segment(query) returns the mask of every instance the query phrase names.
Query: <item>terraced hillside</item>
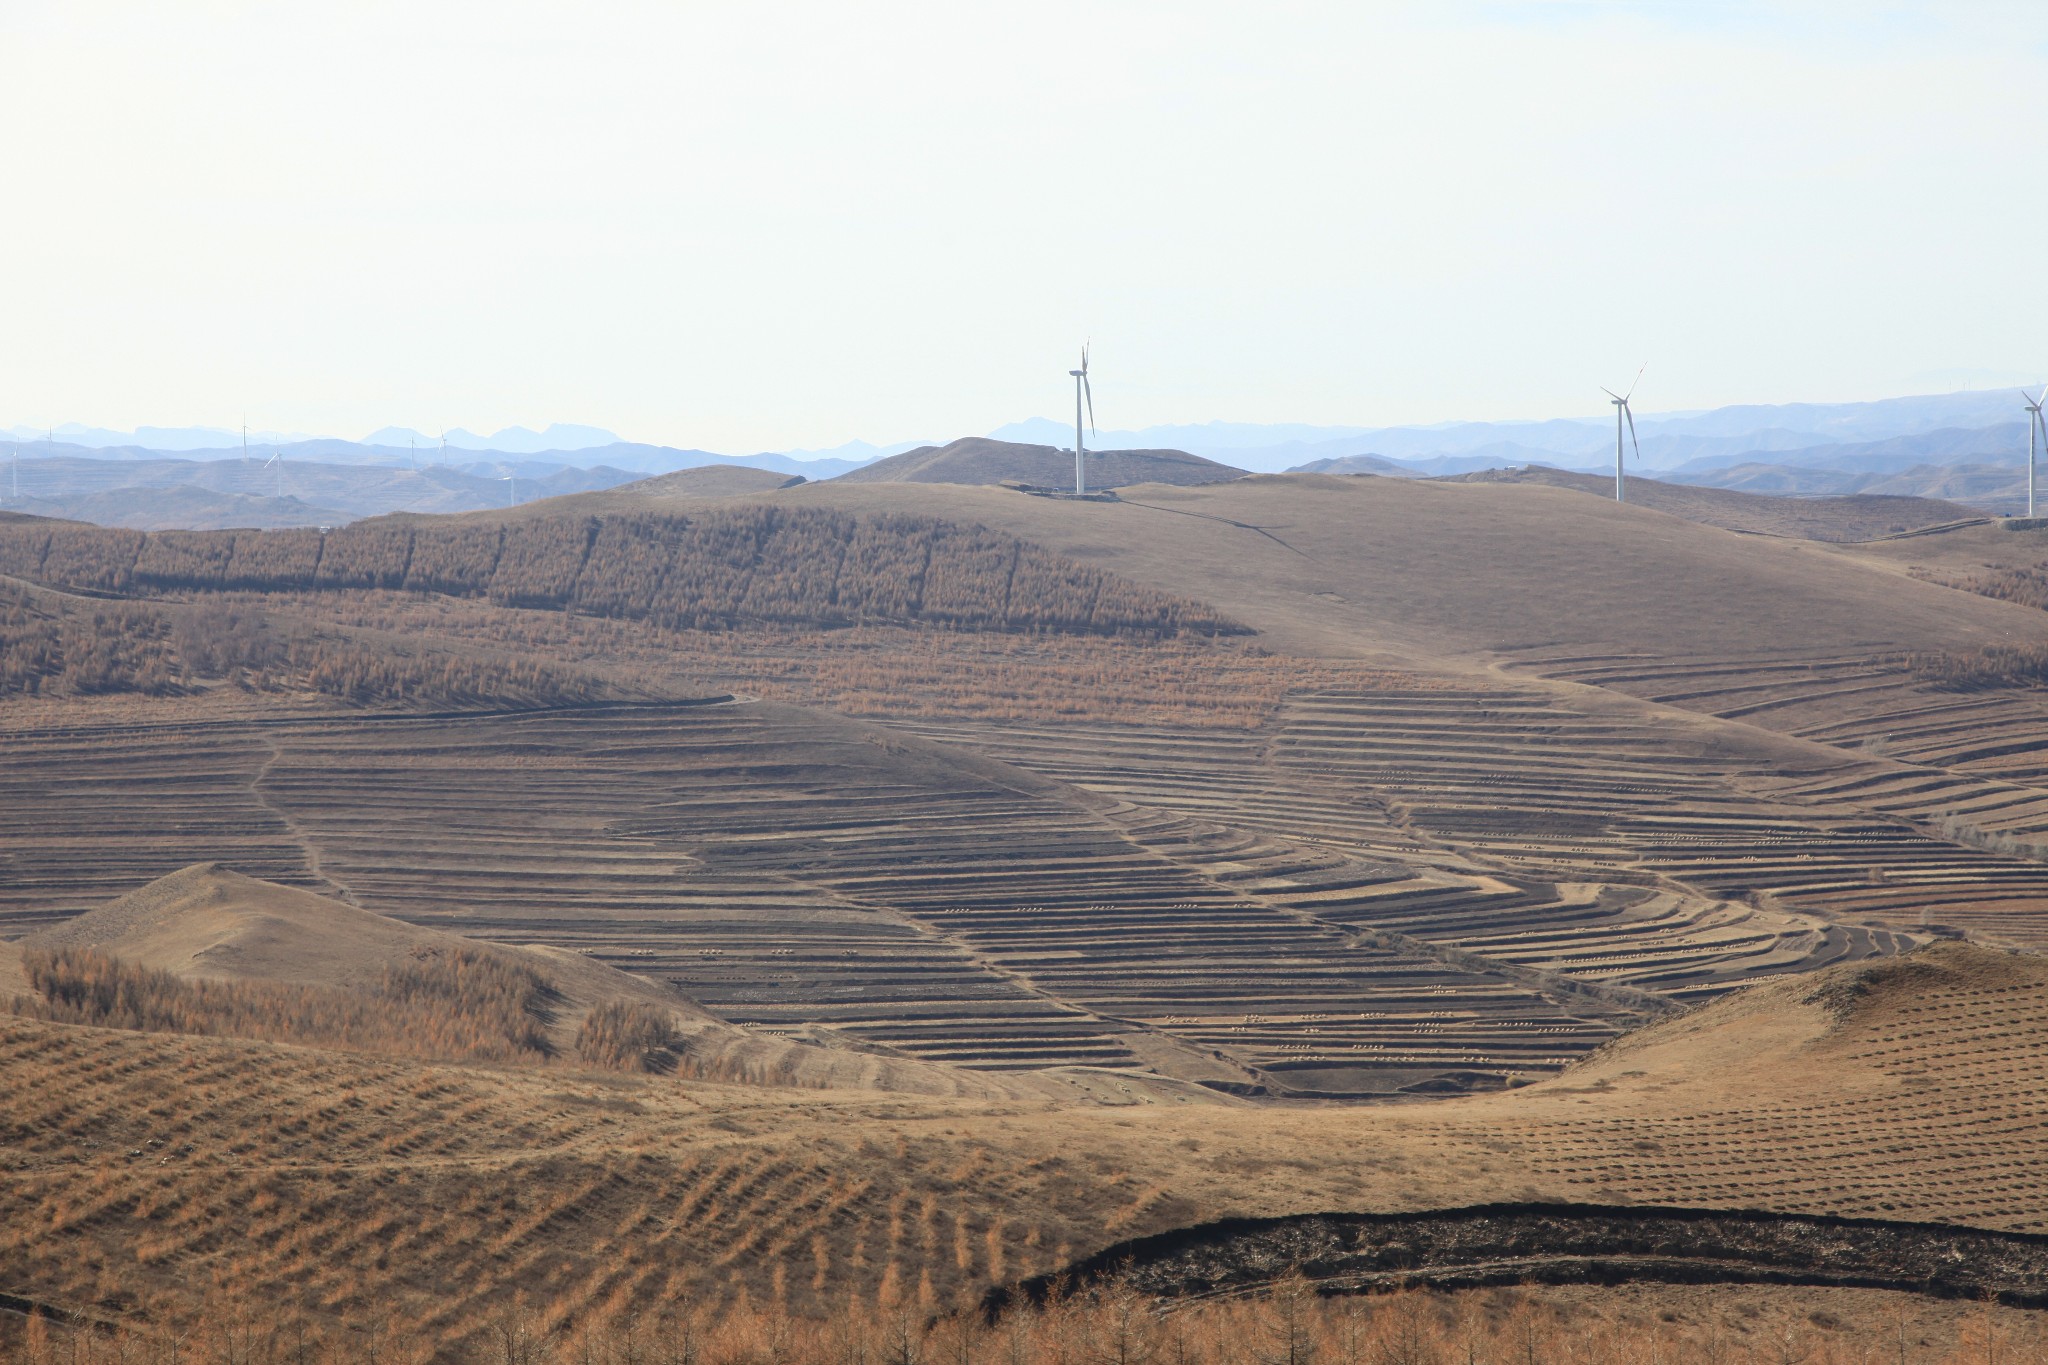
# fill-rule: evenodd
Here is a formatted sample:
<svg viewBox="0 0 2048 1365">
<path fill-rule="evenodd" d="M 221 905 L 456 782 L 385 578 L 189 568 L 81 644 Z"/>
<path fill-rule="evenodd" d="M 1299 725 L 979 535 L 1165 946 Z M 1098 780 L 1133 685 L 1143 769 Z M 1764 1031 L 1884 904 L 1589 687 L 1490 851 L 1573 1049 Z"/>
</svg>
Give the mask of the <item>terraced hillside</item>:
<svg viewBox="0 0 2048 1365">
<path fill-rule="evenodd" d="M 1822 805 L 1754 795 L 1741 756 L 1530 691 L 1434 689 L 1300 695 L 1251 734 L 925 722 L 911 741 L 788 707 L 635 708 L 536 715 L 215 727 L 206 809 L 265 829 L 275 875 L 342 891 L 366 908 L 491 939 L 550 942 L 667 979 L 727 1020 L 802 1037 L 842 1038 L 922 1059 L 1001 1069 L 1110 1065 L 1242 1087 L 1372 1092 L 1542 1074 L 1659 1006 L 1704 999 L 1756 977 L 1899 950 L 1921 934 L 1916 915 L 1885 904 L 1927 905 L 1928 887 L 1989 886 L 2034 875 L 2030 865 Z M 16 781 L 39 784 L 44 814 L 0 839 L 24 870 L 81 824 L 124 831 L 131 860 L 77 883 L 61 864 L 12 882 L 19 928 L 82 909 L 95 895 L 181 864 L 191 851 L 177 819 L 94 776 L 176 752 L 174 730 L 97 736 L 108 768 L 62 774 L 78 735 L 22 737 Z"/>
<path fill-rule="evenodd" d="M 1241 885 L 1248 871 L 1299 892 L 1414 878 L 1414 870 L 1304 853 L 1272 839 L 1116 806 L 997 764 L 790 708 L 757 705 L 234 727 L 212 731 L 221 761 L 201 795 L 215 812 L 262 828 L 278 877 L 339 892 L 365 908 L 487 939 L 556 944 L 668 980 L 731 1021 L 985 1068 L 1135 1067 L 1242 1088 L 1276 1084 L 1349 1092 L 1552 1069 L 1642 1014 L 1642 1002 L 1569 992 L 1484 963 L 1458 963 L 1419 944 L 1381 943 Z M 178 815 L 196 789 L 174 785 L 165 809 L 94 774 L 66 776 L 75 733 L 16 744 L 16 780 L 43 784 L 41 814 L 0 834 L 0 845 L 21 869 L 7 923 L 17 931 L 81 910 L 107 889 L 176 868 L 191 851 Z M 86 838 L 121 838 L 129 859 L 81 880 L 66 862 L 30 862 L 32 851 Z M 93 735 L 112 771 L 142 764 L 166 736 L 144 729 Z"/>
<path fill-rule="evenodd" d="M 168 701 L 158 723 L 28 729 L 10 737 L 5 928 L 20 933 L 200 858 L 348 896 L 366 908 L 487 938 L 554 943 L 665 978 L 736 1023 L 980 1070 L 1142 1069 L 1249 1093 L 1369 1094 L 1503 1084 L 1553 1070 L 1628 1025 L 1754 979 L 1894 952 L 1953 926 L 2023 942 L 2048 904 L 2045 870 L 2010 840 L 2033 808 L 2023 752 L 1967 740 L 1968 721 L 1930 721 L 1917 764 L 1879 754 L 1854 723 L 1962 703 L 1841 644 L 1873 620 L 1902 644 L 1970 643 L 2039 613 L 1906 580 L 1811 546 L 1732 552 L 1730 534 L 1549 489 L 1454 484 L 1361 494 L 1341 480 L 1248 480 L 1126 504 L 1062 504 L 979 488 L 910 490 L 1061 541 L 1060 555 L 1000 532 L 907 513 L 903 487 L 779 488 L 774 507 L 727 497 L 715 512 L 655 496 L 632 518 L 537 507 L 498 520 L 370 524 L 327 536 L 151 537 L 14 523 L 11 545 L 43 578 L 202 597 L 272 575 L 295 607 L 400 635 L 418 624 L 545 658 L 608 659 L 756 679 L 827 705 L 850 692 L 826 676 L 853 653 L 804 643 L 857 596 L 889 597 L 895 547 L 923 566 L 924 595 L 855 641 L 884 730 L 785 705 L 589 706 L 523 714 L 299 718 L 272 712 L 190 728 Z M 1108 721 L 1088 715 L 1089 690 L 1140 693 L 1212 668 L 1247 689 L 1221 723 Z M 1444 509 L 1493 518 L 1501 559 L 1477 577 L 1447 552 L 1381 573 Z M 1266 641 L 1293 640 L 1335 656 L 1409 648 L 1427 627 L 1436 653 L 1411 672 L 1276 662 Z M 952 664 L 966 636 L 1023 643 L 976 658 L 971 699 L 937 689 L 893 710 L 894 681 Z M 1598 557 L 1581 601 L 1511 577 L 1563 554 L 1536 530 Z M 1164 675 L 1039 642 L 1087 638 L 1166 649 L 1144 623 L 1174 635 Z M 1096 591 L 1085 619 L 1045 611 L 1019 576 L 1032 564 Z M 1676 651 L 1673 617 L 1715 639 L 1763 640 L 1717 657 Z M 1205 544 L 1172 580 L 1133 583 L 1084 560 L 1151 574 Z M 1265 633 L 1259 643 L 1216 643 L 1237 614 Z M 980 606 L 941 623 L 942 582 Z M 1060 656 L 1057 688 L 1033 678 L 1034 650 Z M 746 602 L 782 602 L 770 643 Z M 1645 544 L 1663 557 L 1662 577 L 1635 574 Z M 841 568 L 827 575 L 790 558 L 815 549 Z M 1356 513 L 1385 541 L 1364 543 L 1340 522 Z M 111 840 L 119 853 L 88 864 L 77 853 Z M 1654 613 L 1615 591 L 1628 574 Z M 1142 531 L 1114 553 L 1092 537 Z M 1236 575 L 1211 542 L 1243 551 Z M 676 629 L 709 611 L 718 630 Z"/>
</svg>

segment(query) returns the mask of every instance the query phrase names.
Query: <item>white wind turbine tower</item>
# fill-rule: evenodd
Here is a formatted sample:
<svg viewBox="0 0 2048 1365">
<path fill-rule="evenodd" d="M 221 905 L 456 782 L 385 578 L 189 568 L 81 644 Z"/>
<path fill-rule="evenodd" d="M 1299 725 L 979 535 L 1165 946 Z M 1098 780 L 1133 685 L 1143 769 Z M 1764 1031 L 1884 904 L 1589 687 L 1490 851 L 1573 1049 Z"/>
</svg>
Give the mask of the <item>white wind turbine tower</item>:
<svg viewBox="0 0 2048 1365">
<path fill-rule="evenodd" d="M 503 476 L 503 481 L 508 481 L 508 507 L 516 506 L 516 475 L 510 474 Z"/>
<path fill-rule="evenodd" d="M 2043 404 L 2048 402 L 2048 386 L 2044 386 L 2043 394 L 2040 399 L 2030 398 L 2023 389 L 2022 396 L 2029 413 L 2029 445 L 2027 491 L 2027 518 L 2036 517 L 2036 468 L 2037 436 L 2048 437 L 2048 417 L 2044 417 Z"/>
<path fill-rule="evenodd" d="M 1636 456 L 1640 460 L 1640 448 L 1636 438 L 1630 402 L 1634 389 L 1639 383 L 1641 375 L 1648 365 L 1646 361 L 1639 371 L 1627 394 L 1618 395 L 1603 387 L 1602 392 L 1607 393 L 1617 410 L 1617 424 L 1615 470 L 1615 496 L 1617 502 L 1625 502 L 1623 454 L 1623 422 L 1626 418 L 1629 441 L 1634 444 Z"/>
<path fill-rule="evenodd" d="M 276 497 L 280 499 L 284 496 L 283 485 L 283 478 L 284 472 L 281 459 L 281 452 L 275 452 L 262 468 L 266 471 L 273 466 L 277 466 L 276 483 Z"/>
<path fill-rule="evenodd" d="M 1084 394 L 1087 402 L 1088 429 L 1093 432 L 1092 390 L 1088 378 L 1088 346 L 1084 343 L 1080 367 L 1069 372 L 1076 380 L 1076 437 L 1075 460 L 1075 492 L 1077 496 L 1086 496 L 1085 464 L 1085 448 L 1083 440 L 1082 409 Z"/>
</svg>

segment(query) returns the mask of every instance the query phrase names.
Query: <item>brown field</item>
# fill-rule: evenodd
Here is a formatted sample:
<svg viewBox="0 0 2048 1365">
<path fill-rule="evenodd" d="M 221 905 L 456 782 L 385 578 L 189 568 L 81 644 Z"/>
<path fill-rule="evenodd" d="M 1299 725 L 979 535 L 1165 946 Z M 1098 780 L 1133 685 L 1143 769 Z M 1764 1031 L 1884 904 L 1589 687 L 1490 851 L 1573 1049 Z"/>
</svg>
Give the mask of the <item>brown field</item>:
<svg viewBox="0 0 2048 1365">
<path fill-rule="evenodd" d="M 34 1099 L 5 1134 L 0 1292 L 117 1317 L 287 1299 L 332 1326 L 380 1303 L 418 1324 L 418 1341 L 476 1345 L 522 1296 L 551 1342 L 580 1313 L 651 1322 L 676 1305 L 778 1304 L 813 1318 L 850 1302 L 948 1305 L 1127 1238 L 1228 1215 L 1439 1208 L 1501 1199 L 1782 1210 L 2042 1232 L 2039 959 L 1989 951 L 2048 944 L 2048 701 L 2016 672 L 1959 687 L 1956 660 L 2028 659 L 2048 649 L 2048 614 L 1948 584 L 2048 559 L 2038 533 L 1979 526 L 1851 546 L 1749 534 L 1546 486 L 1293 476 L 1142 488 L 1090 503 L 946 484 L 801 485 L 706 499 L 680 488 L 622 489 L 455 519 L 391 518 L 332 533 L 151 535 L 8 523 L 0 658 L 22 683 L 0 704 L 0 984 L 68 940 L 156 970 L 245 984 L 151 986 L 196 1038 L 23 1017 L 0 1020 L 8 1089 Z M 350 923 L 507 954 L 558 985 L 541 1057 L 377 1045 L 368 1034 L 217 1026 L 264 981 L 359 992 L 390 953 L 346 979 L 291 971 L 314 927 Z M 287 948 L 241 976 L 92 925 L 124 922 L 106 903 L 200 861 L 283 886 L 227 899 L 302 898 Z M 246 907 L 222 945 L 255 955 Z"/>
<path fill-rule="evenodd" d="M 557 1316 L 602 1309 L 640 1317 L 747 1296 L 809 1314 L 839 1302 L 955 1304 L 1019 1276 L 1050 1271 L 1112 1241 L 1218 1217 L 1354 1208 L 1407 1209 L 1506 1199 L 1844 1213 L 2022 1231 L 2048 1228 L 2041 1145 L 2048 1095 L 2029 1063 L 2048 1039 L 2036 1004 L 2048 980 L 2040 960 L 1950 946 L 1895 964 L 1767 985 L 1636 1035 L 1561 1077 L 1515 1092 L 1388 1107 L 1123 1106 L 891 1097 L 516 1067 L 481 1069 L 255 1043 L 0 1020 L 0 1053 L 21 1099 L 8 1115 L 5 1258 L 10 1292 L 75 1309 L 167 1324 L 185 1320 L 201 1302 L 283 1305 L 331 1326 L 375 1311 L 433 1341 L 477 1342 L 520 1296 Z"/>
</svg>

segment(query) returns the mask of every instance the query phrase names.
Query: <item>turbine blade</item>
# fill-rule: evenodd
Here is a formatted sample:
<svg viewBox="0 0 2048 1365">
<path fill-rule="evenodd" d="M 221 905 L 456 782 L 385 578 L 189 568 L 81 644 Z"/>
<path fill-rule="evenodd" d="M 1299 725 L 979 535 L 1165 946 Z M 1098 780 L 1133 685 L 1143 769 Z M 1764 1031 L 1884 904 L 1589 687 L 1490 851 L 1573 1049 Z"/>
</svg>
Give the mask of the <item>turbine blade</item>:
<svg viewBox="0 0 2048 1365">
<path fill-rule="evenodd" d="M 1092 400 L 1092 387 L 1089 383 L 1084 367 L 1082 382 L 1086 397 L 1090 431 L 1091 435 L 1096 434 L 1095 420 L 1093 415 Z"/>
<path fill-rule="evenodd" d="M 1617 395 L 1611 390 L 1607 389 L 1603 386 L 1600 386 L 1602 392 L 1608 394 L 1609 397 L 1617 403 L 1625 401 L 1621 395 Z"/>
<path fill-rule="evenodd" d="M 1640 461 L 1640 448 L 1636 438 L 1636 433 L 1633 423 L 1632 410 L 1625 400 L 1621 406 L 1627 421 L 1631 442 L 1634 447 L 1635 457 Z"/>
<path fill-rule="evenodd" d="M 1628 393 L 1624 395 L 1624 399 L 1631 398 L 1633 393 L 1634 388 L 1638 386 L 1642 373 L 1647 369 L 1647 359 L 1639 369 L 1638 374 L 1632 382 Z"/>
</svg>

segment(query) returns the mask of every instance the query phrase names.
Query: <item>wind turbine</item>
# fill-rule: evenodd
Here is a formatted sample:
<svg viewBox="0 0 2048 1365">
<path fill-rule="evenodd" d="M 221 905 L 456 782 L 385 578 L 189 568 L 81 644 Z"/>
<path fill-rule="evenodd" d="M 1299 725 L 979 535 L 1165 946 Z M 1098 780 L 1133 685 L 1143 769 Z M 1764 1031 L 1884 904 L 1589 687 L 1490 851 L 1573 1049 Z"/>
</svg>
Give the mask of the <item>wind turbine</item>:
<svg viewBox="0 0 2048 1365">
<path fill-rule="evenodd" d="M 1623 422 L 1626 418 L 1629 441 L 1634 444 L 1636 456 L 1640 461 L 1640 448 L 1636 438 L 1630 402 L 1633 392 L 1647 366 L 1647 361 L 1632 382 L 1628 394 L 1618 395 L 1602 387 L 1602 392 L 1607 393 L 1617 410 L 1617 425 L 1615 471 L 1615 496 L 1617 502 L 1625 502 L 1623 454 Z"/>
<path fill-rule="evenodd" d="M 509 474 L 503 477 L 503 481 L 508 481 L 508 507 L 516 505 L 516 475 Z"/>
<path fill-rule="evenodd" d="M 2048 386 L 2044 386 L 2043 396 L 2038 399 L 2028 397 L 2024 389 L 2020 391 L 2030 415 L 2028 424 L 2029 444 L 2027 492 L 2027 518 L 2036 517 L 2036 462 L 2037 434 L 2048 437 L 2048 417 L 2044 417 L 2043 404 L 2048 401 Z"/>
<path fill-rule="evenodd" d="M 1075 460 L 1075 492 L 1077 496 L 1086 496 L 1085 459 L 1085 451 L 1082 430 L 1082 409 L 1084 394 L 1087 403 L 1088 429 L 1093 432 L 1092 391 L 1088 379 L 1088 346 L 1084 343 L 1079 368 L 1069 372 L 1076 380 L 1076 437 Z"/>
<path fill-rule="evenodd" d="M 261 469 L 268 470 L 273 466 L 277 466 L 276 482 L 277 490 L 276 497 L 282 499 L 283 495 L 283 468 L 281 460 L 281 452 L 274 452 L 272 456 Z"/>
</svg>

